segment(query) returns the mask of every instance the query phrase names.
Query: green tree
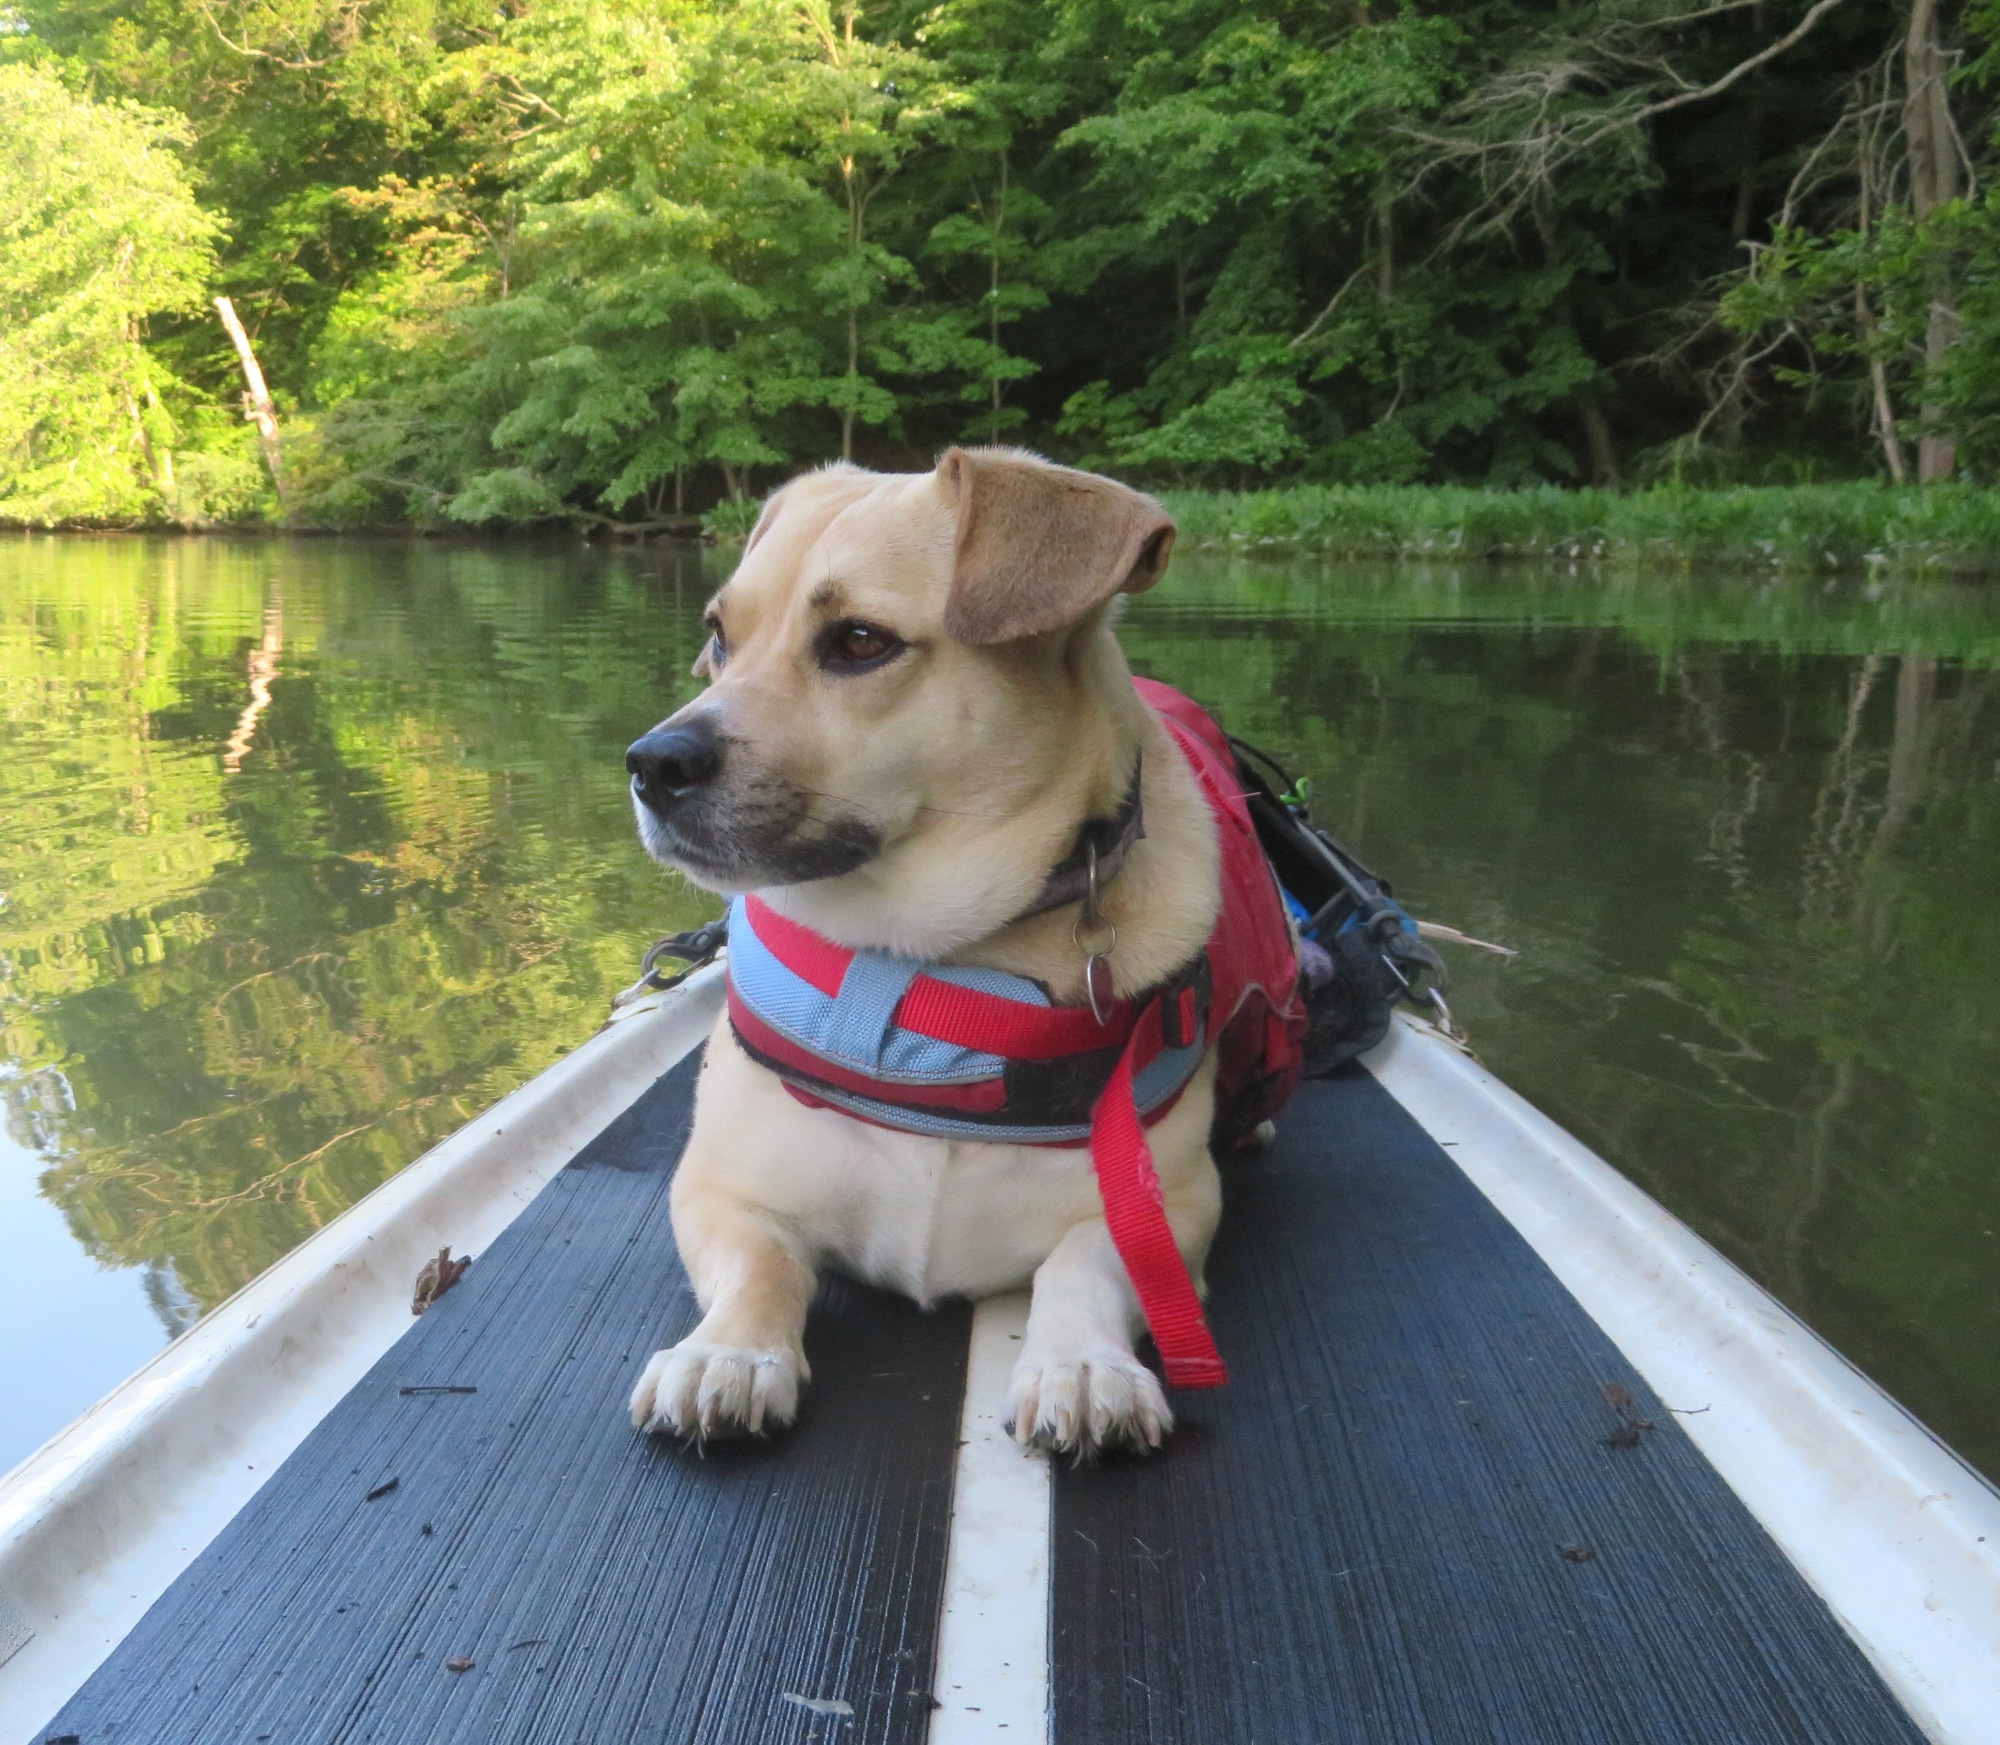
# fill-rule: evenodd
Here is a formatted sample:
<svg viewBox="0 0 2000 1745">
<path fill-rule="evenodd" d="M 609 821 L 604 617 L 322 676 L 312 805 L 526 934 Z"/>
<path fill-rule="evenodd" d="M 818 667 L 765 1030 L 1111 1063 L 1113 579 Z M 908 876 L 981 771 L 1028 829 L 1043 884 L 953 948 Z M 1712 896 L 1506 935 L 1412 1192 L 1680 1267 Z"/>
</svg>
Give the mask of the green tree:
<svg viewBox="0 0 2000 1745">
<path fill-rule="evenodd" d="M 0 65 L 0 518 L 33 523 L 134 520 L 181 510 L 181 486 L 173 458 L 181 431 L 171 407 L 185 396 L 143 343 L 150 319 L 200 305 L 220 227 L 196 202 L 178 152 L 187 130 L 171 116 L 122 101 L 94 103 L 71 92 L 53 72 L 31 65 Z"/>
<path fill-rule="evenodd" d="M 404 324 L 401 351 L 325 429 L 334 453 L 415 494 L 418 508 L 472 521 L 562 514 L 616 524 L 651 523 L 684 510 L 683 484 L 690 469 L 714 468 L 731 498 L 747 494 L 753 468 L 853 451 L 856 429 L 892 423 L 898 399 L 889 379 L 932 369 L 919 324 L 905 344 L 891 299 L 918 279 L 910 260 L 872 234 L 873 205 L 951 97 L 919 56 L 863 36 L 855 13 L 787 0 L 740 0 L 731 4 L 549 6 L 501 33 L 512 77 L 534 93 L 549 123 L 518 138 L 509 161 L 520 210 L 504 279 L 429 228 L 418 239 L 434 259 L 411 266 L 414 244 L 402 246 L 391 269 L 349 292 L 332 314 L 320 352 L 322 389 L 351 368 L 357 337 L 383 335 L 382 306 L 447 308 L 454 287 L 470 299 L 443 324 Z"/>
<path fill-rule="evenodd" d="M 538 113 L 495 45 L 496 10 L 467 0 L 19 0 L 13 9 L 37 45 L 60 57 L 95 88 L 177 111 L 189 121 L 188 159 L 200 197 L 229 221 L 215 288 L 231 295 L 256 340 L 276 393 L 295 403 L 307 390 L 314 344 L 341 294 L 376 271 L 399 235 L 398 214 L 373 197 L 389 178 L 451 195 L 471 229 L 498 204 L 507 145 Z M 161 334 L 182 375 L 233 402 L 237 377 L 230 347 L 210 320 Z"/>
<path fill-rule="evenodd" d="M 1955 39 L 1936 5 L 1919 0 L 1878 65 L 1851 85 L 1838 115 L 1794 176 L 1771 236 L 1721 300 L 1722 319 L 1786 386 L 1841 407 L 1875 445 L 1892 479 L 1945 480 L 1965 471 L 1990 479 L 2000 456 L 2000 215 L 1954 113 L 2000 74 L 2000 6 L 1970 7 Z M 2000 125 L 1989 124 L 1988 148 L 2000 143 Z"/>
</svg>

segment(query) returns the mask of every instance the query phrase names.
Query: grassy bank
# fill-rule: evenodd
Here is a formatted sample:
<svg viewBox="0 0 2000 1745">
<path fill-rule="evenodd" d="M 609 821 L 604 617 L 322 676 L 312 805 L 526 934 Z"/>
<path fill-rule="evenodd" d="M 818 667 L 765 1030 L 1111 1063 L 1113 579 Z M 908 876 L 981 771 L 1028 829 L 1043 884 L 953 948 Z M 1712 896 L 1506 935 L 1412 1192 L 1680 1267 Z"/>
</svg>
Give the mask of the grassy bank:
<svg viewBox="0 0 2000 1745">
<path fill-rule="evenodd" d="M 1181 548 L 1281 557 L 1439 562 L 1524 560 L 1578 565 L 1803 571 L 1889 569 L 1899 573 L 2000 577 L 2000 489 L 1960 485 L 1900 488 L 1861 481 L 1797 487 L 1664 487 L 1627 493 L 1551 487 L 1502 492 L 1446 486 L 1289 486 L 1241 492 L 1158 491 L 1179 525 Z M 165 522 L 72 530 L 94 532 L 205 532 L 235 534 L 452 534 L 476 539 L 563 526 L 560 516 L 529 523 L 325 525 L 303 516 L 287 524 L 253 518 L 198 529 Z M 727 545 L 745 538 L 762 504 L 757 496 L 717 504 L 699 517 L 700 537 Z M 594 515 L 567 524 L 592 536 L 618 539 L 631 529 L 607 532 Z M 691 515 L 667 537 L 688 537 L 698 521 Z M 0 530 L 29 531 L 0 519 Z M 645 530 L 661 538 L 663 523 Z"/>
<path fill-rule="evenodd" d="M 1550 488 L 1505 492 L 1443 487 L 1289 487 L 1239 493 L 1161 492 L 1187 545 L 1352 559 L 1526 559 L 1617 564 L 1822 568 L 1877 566 L 1969 574 L 2000 574 L 2000 490 L 1961 486 L 1909 488 L 1856 482 L 1819 486 L 1719 488 L 1664 487 L 1628 493 Z"/>
</svg>

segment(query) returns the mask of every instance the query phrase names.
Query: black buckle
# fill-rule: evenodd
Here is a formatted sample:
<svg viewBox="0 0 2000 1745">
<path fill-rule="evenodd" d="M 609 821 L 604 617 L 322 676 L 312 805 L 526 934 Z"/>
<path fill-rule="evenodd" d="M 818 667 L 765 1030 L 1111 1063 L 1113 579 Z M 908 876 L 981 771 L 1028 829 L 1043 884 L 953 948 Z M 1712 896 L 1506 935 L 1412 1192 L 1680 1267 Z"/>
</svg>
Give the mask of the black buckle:
<svg viewBox="0 0 2000 1745">
<path fill-rule="evenodd" d="M 1212 998 L 1212 972 L 1207 955 L 1204 951 L 1186 968 L 1161 986 L 1158 995 L 1162 1041 L 1166 1048 L 1179 1050 L 1203 1039 Z"/>
</svg>

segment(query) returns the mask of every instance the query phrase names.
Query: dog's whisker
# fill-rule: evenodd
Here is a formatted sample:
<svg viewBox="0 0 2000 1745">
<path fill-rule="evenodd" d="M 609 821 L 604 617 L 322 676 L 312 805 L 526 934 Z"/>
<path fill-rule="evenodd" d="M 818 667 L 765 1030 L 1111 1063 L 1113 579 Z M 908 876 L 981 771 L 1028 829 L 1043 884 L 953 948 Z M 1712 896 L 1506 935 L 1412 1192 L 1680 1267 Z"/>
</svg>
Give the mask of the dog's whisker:
<svg viewBox="0 0 2000 1745">
<path fill-rule="evenodd" d="M 1005 821 L 1011 814 L 1006 811 L 982 810 L 944 807 L 929 803 L 919 803 L 915 809 L 922 812 L 995 823 Z"/>
</svg>

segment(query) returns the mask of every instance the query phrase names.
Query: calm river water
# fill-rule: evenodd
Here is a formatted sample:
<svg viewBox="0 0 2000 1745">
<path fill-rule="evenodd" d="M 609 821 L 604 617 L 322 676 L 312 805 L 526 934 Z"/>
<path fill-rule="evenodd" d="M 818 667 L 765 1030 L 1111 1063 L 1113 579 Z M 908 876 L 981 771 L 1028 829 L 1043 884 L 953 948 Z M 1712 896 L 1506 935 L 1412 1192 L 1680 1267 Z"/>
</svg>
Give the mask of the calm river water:
<svg viewBox="0 0 2000 1745">
<path fill-rule="evenodd" d="M 589 1034 L 646 942 L 711 910 L 640 856 L 625 808 L 622 747 L 687 693 L 714 553 L 350 542 L 28 539 L 0 544 L 0 1459 L 10 1465 L 200 1314 L 459 1123 Z M 1184 686 L 1315 781 L 1322 815 L 1389 875 L 1415 911 L 1519 948 L 1511 964 L 1458 953 L 1456 1009 L 1491 1066 L 1746 1267 L 1990 1473 L 2000 1468 L 2000 596 L 1933 584 L 1254 565 L 1187 559 L 1126 621 L 1135 666 Z"/>
</svg>

